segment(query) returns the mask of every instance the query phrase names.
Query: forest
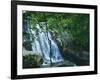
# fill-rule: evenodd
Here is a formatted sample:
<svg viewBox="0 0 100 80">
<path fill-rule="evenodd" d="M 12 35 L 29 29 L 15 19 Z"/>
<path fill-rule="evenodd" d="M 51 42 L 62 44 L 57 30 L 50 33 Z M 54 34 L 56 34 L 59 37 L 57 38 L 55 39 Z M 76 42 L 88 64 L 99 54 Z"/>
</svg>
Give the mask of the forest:
<svg viewBox="0 0 100 80">
<path fill-rule="evenodd" d="M 89 14 L 77 13 L 68 13 L 62 12 L 64 13 L 58 12 L 49 12 L 31 11 L 23 11 L 22 16 L 23 14 L 22 19 L 23 30 L 22 32 L 23 38 L 22 42 L 23 40 L 23 68 L 36 68 L 53 67 L 57 67 L 80 66 L 84 66 L 89 65 L 89 27 Z"/>
</svg>

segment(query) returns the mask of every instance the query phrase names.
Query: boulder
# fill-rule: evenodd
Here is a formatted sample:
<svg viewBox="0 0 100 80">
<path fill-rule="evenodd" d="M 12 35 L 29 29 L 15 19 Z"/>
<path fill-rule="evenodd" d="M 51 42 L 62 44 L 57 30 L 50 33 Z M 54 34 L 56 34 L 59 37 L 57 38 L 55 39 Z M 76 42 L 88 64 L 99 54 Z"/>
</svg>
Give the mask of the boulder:
<svg viewBox="0 0 100 80">
<path fill-rule="evenodd" d="M 38 53 L 36 53 L 32 51 L 28 51 L 23 48 L 23 68 L 37 68 L 41 66 L 43 62 L 43 60 L 42 56 Z"/>
</svg>

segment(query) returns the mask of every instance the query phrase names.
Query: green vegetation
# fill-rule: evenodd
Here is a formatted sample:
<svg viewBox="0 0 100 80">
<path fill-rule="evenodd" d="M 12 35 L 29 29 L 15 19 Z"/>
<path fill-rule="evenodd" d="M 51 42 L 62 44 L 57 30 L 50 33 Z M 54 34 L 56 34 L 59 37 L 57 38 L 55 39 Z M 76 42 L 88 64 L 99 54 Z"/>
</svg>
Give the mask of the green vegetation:
<svg viewBox="0 0 100 80">
<path fill-rule="evenodd" d="M 83 51 L 84 51 L 88 52 L 89 55 L 89 15 L 90 14 L 86 14 L 70 13 L 62 13 L 46 12 L 41 12 L 27 11 L 23 11 L 23 20 L 28 22 L 29 26 L 29 28 L 33 30 L 33 31 L 37 31 L 36 26 L 38 23 L 41 26 L 46 26 L 46 28 L 43 28 L 43 31 L 46 32 L 50 32 L 53 38 L 53 40 L 55 40 L 60 49 L 61 52 L 62 50 L 62 54 L 66 60 L 67 59 L 74 61 L 74 60 L 79 57 L 80 60 L 80 53 L 81 55 Z M 26 40 L 30 39 L 27 37 L 28 35 L 27 33 L 23 32 L 24 39 L 28 39 Z M 27 43 L 31 43 L 31 40 L 30 42 L 24 43 L 25 44 L 24 46 L 28 48 L 30 47 L 28 46 L 32 46 L 28 44 Z M 36 39 L 36 35 L 34 33 L 32 36 L 32 41 L 34 41 L 35 37 Z M 74 55 L 75 57 L 71 57 L 74 59 L 72 59 L 68 57 L 71 53 L 72 56 Z M 89 64 L 89 63 L 90 62 L 86 60 L 86 61 L 89 62 L 85 64 Z M 31 50 L 31 49 L 32 48 L 28 49 Z M 78 61 L 77 59 L 76 63 Z M 51 44 L 50 41 L 49 43 Z"/>
<path fill-rule="evenodd" d="M 35 54 L 31 54 L 23 56 L 23 68 L 38 68 L 42 65 L 43 61 L 42 57 L 39 55 L 38 56 L 35 52 Z"/>
</svg>

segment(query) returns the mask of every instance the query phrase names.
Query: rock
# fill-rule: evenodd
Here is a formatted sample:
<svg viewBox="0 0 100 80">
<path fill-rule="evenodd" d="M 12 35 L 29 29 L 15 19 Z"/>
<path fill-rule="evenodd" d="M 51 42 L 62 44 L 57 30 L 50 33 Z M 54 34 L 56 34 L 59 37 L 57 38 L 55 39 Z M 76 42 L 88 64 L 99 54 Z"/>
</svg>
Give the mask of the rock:
<svg viewBox="0 0 100 80">
<path fill-rule="evenodd" d="M 80 58 L 85 60 L 89 60 L 89 52 L 86 51 L 82 51 L 79 55 Z"/>
<path fill-rule="evenodd" d="M 43 58 L 42 57 L 39 53 L 35 53 L 32 51 L 28 51 L 23 48 L 23 68 L 37 68 L 41 66 L 43 62 Z"/>
<path fill-rule="evenodd" d="M 45 67 L 67 67 L 72 66 L 76 66 L 76 64 L 67 60 L 64 61 L 56 63 L 52 63 L 52 64 L 53 65 L 49 64 L 45 66 L 41 66 L 44 68 Z"/>
<path fill-rule="evenodd" d="M 30 55 L 38 55 L 43 56 L 39 53 L 33 52 L 34 51 L 30 51 L 26 50 L 23 46 L 22 53 L 23 57 L 24 56 L 32 54 Z"/>
<path fill-rule="evenodd" d="M 60 67 L 67 67 L 72 66 L 76 66 L 76 64 L 67 60 L 64 61 L 53 65 Z"/>
</svg>

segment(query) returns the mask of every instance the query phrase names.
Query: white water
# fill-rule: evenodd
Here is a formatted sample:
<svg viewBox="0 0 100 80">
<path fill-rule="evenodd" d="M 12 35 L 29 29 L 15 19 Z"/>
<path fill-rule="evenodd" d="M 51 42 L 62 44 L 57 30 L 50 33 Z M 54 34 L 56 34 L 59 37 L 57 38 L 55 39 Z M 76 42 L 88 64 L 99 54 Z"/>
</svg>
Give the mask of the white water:
<svg viewBox="0 0 100 80">
<path fill-rule="evenodd" d="M 48 31 L 48 33 L 43 31 L 40 27 L 39 25 L 36 26 L 37 30 L 38 31 L 27 30 L 32 32 L 33 33 L 29 35 L 35 34 L 36 37 L 33 43 L 32 44 L 32 51 L 40 54 L 43 56 L 43 65 L 50 64 L 51 63 L 52 60 L 52 63 L 57 63 L 63 61 L 63 59 L 60 52 L 58 47 L 56 43 L 52 38 L 50 33 Z M 51 54 L 50 54 L 50 45 L 49 43 L 51 42 Z M 53 55 L 51 57 L 51 61 L 50 60 L 50 56 L 51 55 Z M 50 39 L 50 42 L 49 41 Z"/>
</svg>

